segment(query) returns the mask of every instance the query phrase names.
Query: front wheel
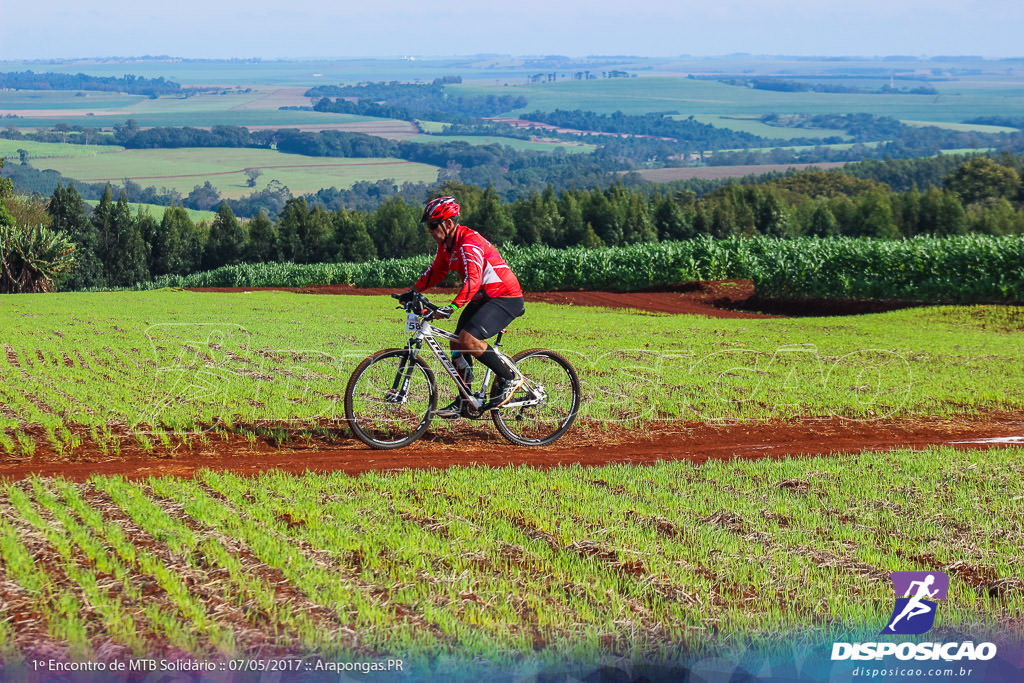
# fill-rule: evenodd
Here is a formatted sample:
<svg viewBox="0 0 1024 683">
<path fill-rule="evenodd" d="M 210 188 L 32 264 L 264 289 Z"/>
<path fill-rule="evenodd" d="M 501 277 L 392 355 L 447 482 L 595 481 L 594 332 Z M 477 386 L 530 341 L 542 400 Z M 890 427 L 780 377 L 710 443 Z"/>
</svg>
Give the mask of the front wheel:
<svg viewBox="0 0 1024 683">
<path fill-rule="evenodd" d="M 515 444 L 523 446 L 541 446 L 550 444 L 558 439 L 570 428 L 576 417 L 580 406 L 581 392 L 579 380 L 576 372 L 568 360 L 556 352 L 544 349 L 532 349 L 515 355 L 511 360 L 526 378 L 526 383 L 513 397 L 508 406 L 491 411 L 494 424 L 503 437 Z"/>
<path fill-rule="evenodd" d="M 436 406 L 437 394 L 435 379 L 431 370 L 421 358 L 412 358 L 407 349 L 388 349 L 374 354 L 363 361 L 352 374 L 345 391 L 345 411 L 348 422 L 355 436 L 368 446 L 377 449 L 393 449 L 408 445 L 421 436 L 427 429 Z"/>
</svg>

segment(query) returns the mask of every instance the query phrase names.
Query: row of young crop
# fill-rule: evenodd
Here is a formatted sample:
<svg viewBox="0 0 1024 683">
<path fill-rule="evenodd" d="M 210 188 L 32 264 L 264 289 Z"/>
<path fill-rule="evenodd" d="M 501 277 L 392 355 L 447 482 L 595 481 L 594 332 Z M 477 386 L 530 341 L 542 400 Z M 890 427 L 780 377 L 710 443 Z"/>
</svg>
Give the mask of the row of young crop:
<svg viewBox="0 0 1024 683">
<path fill-rule="evenodd" d="M 716 239 L 705 237 L 687 241 L 655 243 L 603 249 L 504 246 L 503 254 L 527 291 L 570 289 L 634 290 L 691 281 L 735 278 L 752 280 L 760 296 L 799 298 L 839 298 L 959 303 L 1024 301 L 1024 237 L 969 235 L 943 238 L 921 237 L 898 241 L 863 238 L 816 238 L 782 239 L 768 237 Z M 182 287 L 246 287 L 345 284 L 360 287 L 408 287 L 430 265 L 430 255 L 357 263 L 290 264 L 266 263 L 229 266 L 202 273 L 161 278 L 141 288 Z"/>
<path fill-rule="evenodd" d="M 1019 576 L 1021 485 L 1017 472 L 1020 448 L 984 452 L 936 449 L 806 460 L 712 461 L 697 469 L 686 463 L 660 463 L 651 467 L 459 468 L 350 476 L 265 474 L 257 478 L 205 471 L 195 479 L 163 478 L 134 483 L 100 476 L 82 485 L 51 478 L 0 484 L 0 573 L 11 618 L 0 621 L 0 665 L 52 645 L 73 659 L 106 659 L 174 652 L 206 659 L 274 652 L 345 659 L 400 654 L 436 666 L 438 654 L 507 664 L 534 655 L 554 661 L 595 656 L 637 657 L 668 663 L 801 630 L 807 639 L 877 628 L 886 613 L 887 574 L 923 552 L 950 575 L 950 605 L 940 616 L 942 628 L 967 628 L 978 637 L 1015 626 L 1022 604 Z M 1005 504 L 994 510 L 984 502 L 989 491 L 1002 491 Z M 915 489 L 906 489 L 906 472 L 915 471 Z"/>
</svg>

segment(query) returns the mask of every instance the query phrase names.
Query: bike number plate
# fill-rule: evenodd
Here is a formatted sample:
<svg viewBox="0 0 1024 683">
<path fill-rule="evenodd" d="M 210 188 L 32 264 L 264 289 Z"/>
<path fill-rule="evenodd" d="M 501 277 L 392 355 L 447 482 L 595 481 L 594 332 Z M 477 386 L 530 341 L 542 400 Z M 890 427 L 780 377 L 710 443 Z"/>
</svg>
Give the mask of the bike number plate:
<svg viewBox="0 0 1024 683">
<path fill-rule="evenodd" d="M 406 328 L 407 331 L 418 331 L 421 327 L 421 323 L 417 316 L 413 314 L 409 314 L 407 317 Z"/>
</svg>

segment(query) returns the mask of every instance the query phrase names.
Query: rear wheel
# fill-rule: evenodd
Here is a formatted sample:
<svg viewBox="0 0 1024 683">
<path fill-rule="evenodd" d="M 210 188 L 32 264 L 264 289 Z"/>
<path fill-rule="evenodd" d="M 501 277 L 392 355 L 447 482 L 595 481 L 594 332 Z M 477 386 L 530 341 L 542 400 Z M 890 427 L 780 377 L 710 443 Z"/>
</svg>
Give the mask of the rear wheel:
<svg viewBox="0 0 1024 683">
<path fill-rule="evenodd" d="M 577 416 L 581 399 L 581 391 L 578 376 L 569 361 L 556 352 L 544 349 L 532 349 L 515 355 L 511 360 L 526 378 L 527 382 L 513 397 L 509 403 L 530 401 L 543 396 L 540 402 L 532 405 L 505 407 L 491 411 L 495 426 L 506 439 L 520 446 L 540 446 L 552 443 L 562 436 L 571 426 Z"/>
<path fill-rule="evenodd" d="M 406 349 L 389 349 L 374 354 L 363 361 L 352 374 L 345 391 L 345 411 L 348 422 L 355 436 L 368 446 L 377 449 L 393 449 L 408 445 L 421 436 L 429 426 L 438 399 L 434 374 L 421 358 L 412 359 Z"/>
</svg>

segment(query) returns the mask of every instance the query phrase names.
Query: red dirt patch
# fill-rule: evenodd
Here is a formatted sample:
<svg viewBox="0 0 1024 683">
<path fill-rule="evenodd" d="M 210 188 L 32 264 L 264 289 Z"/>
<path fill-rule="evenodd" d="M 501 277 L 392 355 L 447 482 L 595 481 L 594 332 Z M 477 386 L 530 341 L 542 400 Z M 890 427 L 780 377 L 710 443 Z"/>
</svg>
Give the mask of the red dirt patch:
<svg viewBox="0 0 1024 683">
<path fill-rule="evenodd" d="M 720 308 L 719 304 L 731 304 L 735 301 L 745 301 L 753 295 L 753 285 L 749 281 L 730 280 L 679 285 L 632 292 L 612 292 L 587 290 L 544 292 L 525 292 L 526 302 L 541 302 L 565 305 L 630 309 L 673 314 L 693 314 L 725 318 L 761 318 L 769 316 L 757 313 Z M 304 287 L 237 288 L 230 287 L 190 288 L 192 292 L 236 292 L 274 290 L 309 294 L 385 296 L 402 290 L 398 288 L 359 288 L 349 285 L 315 285 Z M 456 290 L 448 288 L 434 288 L 428 293 L 438 300 L 455 295 Z"/>
<path fill-rule="evenodd" d="M 729 280 L 692 282 L 629 292 L 574 290 L 546 292 L 525 292 L 526 302 L 542 302 L 563 305 L 632 309 L 659 313 L 700 315 L 719 318 L 749 318 L 819 316 L 831 316 L 872 313 L 922 305 L 916 302 L 886 301 L 769 299 L 757 296 L 750 280 Z M 312 285 L 304 287 L 223 287 L 189 288 L 197 292 L 239 292 L 272 290 L 311 294 L 344 295 L 388 295 L 402 290 L 398 288 L 358 288 L 351 285 Z M 437 288 L 429 292 L 439 300 L 456 293 L 455 289 Z"/>
<path fill-rule="evenodd" d="M 695 282 L 673 287 L 657 288 L 633 292 L 578 291 L 548 292 L 534 292 L 525 294 L 527 301 L 538 301 L 563 305 L 637 309 L 654 312 L 676 314 L 692 314 L 723 318 L 762 318 L 770 316 L 759 313 L 729 309 L 734 301 L 745 301 L 753 296 L 754 288 L 750 281 L 728 280 L 711 282 Z"/>
<path fill-rule="evenodd" d="M 0 477 L 15 480 L 32 475 L 59 476 L 81 481 L 95 474 L 139 478 L 164 475 L 193 476 L 200 468 L 254 474 L 273 469 L 293 473 L 342 471 L 353 475 L 364 472 L 473 465 L 495 466 L 522 465 L 545 468 L 574 463 L 596 466 L 612 463 L 651 464 L 661 461 L 686 461 L 696 464 L 716 460 L 794 457 L 922 447 L 941 444 L 963 449 L 984 449 L 1006 445 L 985 440 L 1000 437 L 1024 437 L 1024 412 L 1007 412 L 972 418 L 945 419 L 935 418 L 859 421 L 834 418 L 736 423 L 657 422 L 633 429 L 610 423 L 576 426 L 553 447 L 519 448 L 502 441 L 489 421 L 460 423 L 454 431 L 440 435 L 430 431 L 412 446 L 392 451 L 373 451 L 349 436 L 341 422 L 336 429 L 292 447 L 278 448 L 261 438 L 252 449 L 242 435 L 231 435 L 226 441 L 213 434 L 205 444 L 196 439 L 171 451 L 146 456 L 131 440 L 122 444 L 120 455 L 107 454 L 86 443 L 69 458 L 41 448 L 31 460 L 0 459 Z"/>
</svg>

